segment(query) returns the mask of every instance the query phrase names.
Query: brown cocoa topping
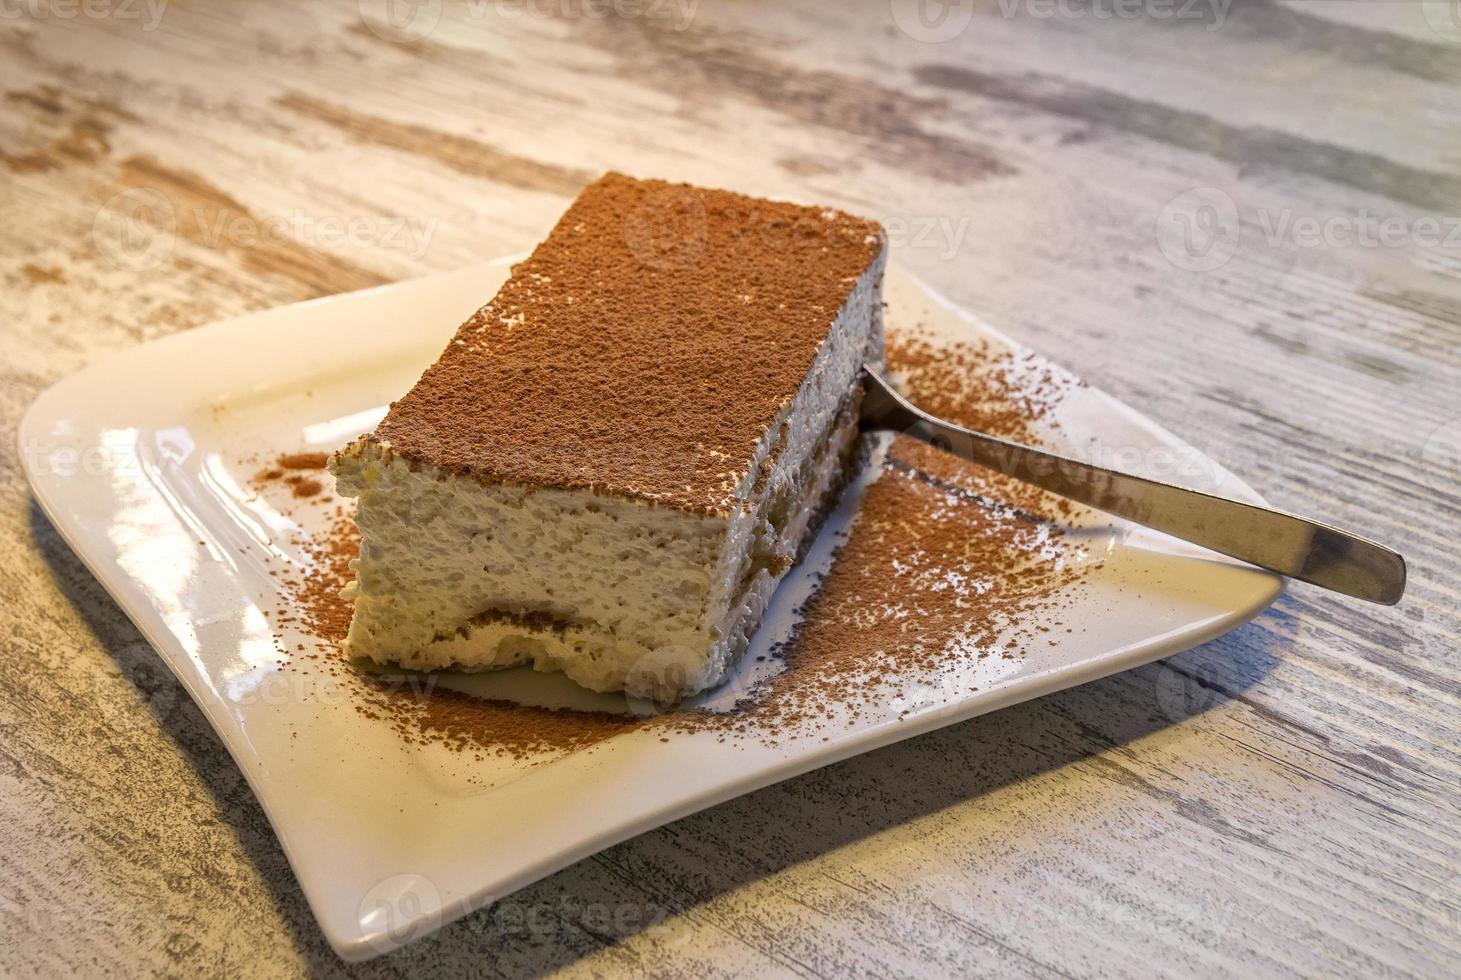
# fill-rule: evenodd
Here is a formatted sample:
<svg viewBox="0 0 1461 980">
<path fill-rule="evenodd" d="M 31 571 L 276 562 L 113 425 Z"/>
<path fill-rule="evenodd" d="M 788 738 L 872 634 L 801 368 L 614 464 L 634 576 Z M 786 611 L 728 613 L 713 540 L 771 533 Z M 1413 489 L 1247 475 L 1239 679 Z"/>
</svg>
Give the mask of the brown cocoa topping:
<svg viewBox="0 0 1461 980">
<path fill-rule="evenodd" d="M 405 459 L 489 481 L 589 490 L 626 496 L 693 511 L 721 514 L 751 465 L 756 446 L 780 408 L 797 393 L 852 288 L 884 247 L 878 224 L 834 211 L 610 173 L 584 190 L 532 256 L 516 267 L 495 298 L 462 325 L 439 359 L 391 409 L 372 437 Z"/>
</svg>

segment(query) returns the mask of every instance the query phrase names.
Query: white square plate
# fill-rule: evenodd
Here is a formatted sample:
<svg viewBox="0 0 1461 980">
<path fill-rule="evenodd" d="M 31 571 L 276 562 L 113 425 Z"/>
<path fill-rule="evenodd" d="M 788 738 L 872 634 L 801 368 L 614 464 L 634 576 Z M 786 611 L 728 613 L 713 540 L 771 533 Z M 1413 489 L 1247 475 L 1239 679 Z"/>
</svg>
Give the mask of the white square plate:
<svg viewBox="0 0 1461 980">
<path fill-rule="evenodd" d="M 375 956 L 622 839 L 770 783 L 909 736 L 1129 668 L 1199 644 L 1247 620 L 1276 598 L 1283 580 L 1140 528 L 1117 523 L 1098 566 L 1063 603 L 1062 618 L 1082 628 L 983 674 L 976 693 L 880 706 L 832 736 L 791 737 L 774 746 L 697 731 L 662 742 L 650 731 L 620 735 L 592 751 L 525 760 L 487 758 L 406 743 L 387 726 L 334 703 L 329 691 L 283 685 L 269 613 L 284 600 L 264 560 L 305 561 L 294 534 L 321 531 L 325 517 L 301 508 L 293 518 L 248 487 L 260 460 L 275 452 L 335 448 L 373 424 L 436 355 L 454 330 L 506 278 L 508 261 L 249 315 L 143 345 L 63 380 L 39 397 L 19 427 L 20 452 L 36 497 L 55 526 L 157 650 L 207 716 L 262 803 L 327 938 L 346 960 Z M 1230 474 L 1145 418 L 1097 391 L 1081 386 L 1058 407 L 1063 442 L 1081 454 L 1119 449 L 1129 468 L 1164 459 L 1162 476 L 1253 502 L 1261 499 Z M 922 321 L 952 335 L 1014 346 L 893 268 L 886 281 L 890 323 Z M 785 636 L 817 570 L 829 564 L 833 539 L 855 514 L 859 488 L 852 487 L 806 559 L 779 591 L 756 647 Z"/>
</svg>

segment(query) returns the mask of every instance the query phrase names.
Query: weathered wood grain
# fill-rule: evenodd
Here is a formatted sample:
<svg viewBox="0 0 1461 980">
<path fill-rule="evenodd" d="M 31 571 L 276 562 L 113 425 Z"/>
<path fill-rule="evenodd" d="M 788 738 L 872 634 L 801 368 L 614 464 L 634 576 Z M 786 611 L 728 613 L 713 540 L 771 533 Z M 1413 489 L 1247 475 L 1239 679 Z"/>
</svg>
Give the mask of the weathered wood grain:
<svg viewBox="0 0 1461 980">
<path fill-rule="evenodd" d="M 1254 623 L 1197 651 L 848 761 L 728 803 L 603 852 L 382 961 L 347 970 L 323 943 L 261 811 L 198 711 L 33 505 L 13 456 L 0 457 L 0 731 L 0 947 L 6 973 L 647 973 L 662 975 L 1455 975 L 1461 967 L 1458 521 L 1461 517 L 1461 240 L 1429 242 L 1461 227 L 1461 37 L 1440 4 L 992 0 L 948 6 L 949 40 L 908 4 L 482 3 L 200 3 L 80 8 L 39 0 L 0 16 L 0 313 L 4 326 L 3 437 L 43 387 L 104 353 L 229 315 L 463 264 L 531 245 L 581 183 L 606 167 L 849 206 L 887 221 L 900 260 L 948 294 L 1199 444 L 1281 505 L 1359 528 L 1400 546 L 1411 561 L 1411 592 L 1397 609 L 1366 608 L 1299 587 Z M 1172 234 L 1193 189 L 1232 210 L 1216 241 L 1233 254 L 1214 268 Z M 1358 240 L 1387 219 L 1404 228 L 1394 245 Z M 151 252 L 116 238 L 119 213 Z"/>
</svg>

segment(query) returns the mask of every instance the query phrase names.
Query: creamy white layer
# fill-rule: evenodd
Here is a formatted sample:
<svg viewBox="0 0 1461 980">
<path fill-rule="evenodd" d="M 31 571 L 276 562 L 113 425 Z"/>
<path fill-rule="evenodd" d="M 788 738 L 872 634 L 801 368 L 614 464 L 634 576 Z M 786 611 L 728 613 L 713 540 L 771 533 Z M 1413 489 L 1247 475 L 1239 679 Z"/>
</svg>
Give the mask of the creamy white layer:
<svg viewBox="0 0 1461 980">
<path fill-rule="evenodd" d="M 882 255 L 856 283 L 800 389 L 769 426 L 725 516 L 697 514 L 617 496 L 477 481 L 422 465 L 412 467 L 372 439 L 362 438 L 335 456 L 330 465 L 341 494 L 357 497 L 362 550 L 348 591 L 356 606 L 346 646 L 349 655 L 416 669 L 490 669 L 530 663 L 540 670 L 560 670 L 585 687 L 668 702 L 714 685 L 744 650 L 776 585 L 796 558 L 811 524 L 836 490 L 856 438 L 860 364 L 882 359 L 881 294 Z"/>
</svg>

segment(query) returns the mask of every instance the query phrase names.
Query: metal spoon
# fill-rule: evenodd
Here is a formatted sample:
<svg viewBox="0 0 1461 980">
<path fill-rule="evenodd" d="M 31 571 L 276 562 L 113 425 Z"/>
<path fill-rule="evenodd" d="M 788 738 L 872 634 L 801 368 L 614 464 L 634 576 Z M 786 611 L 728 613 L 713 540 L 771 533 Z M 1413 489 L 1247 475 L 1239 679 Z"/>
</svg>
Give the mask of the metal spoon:
<svg viewBox="0 0 1461 980">
<path fill-rule="evenodd" d="M 1283 512 L 1108 469 L 964 428 L 923 412 L 896 392 L 877 371 L 865 365 L 862 372 L 866 390 L 861 412 L 862 430 L 898 430 L 1034 486 L 1277 573 L 1354 597 L 1388 605 L 1398 602 L 1404 591 L 1407 570 L 1402 556 L 1382 545 L 1331 526 Z"/>
</svg>

